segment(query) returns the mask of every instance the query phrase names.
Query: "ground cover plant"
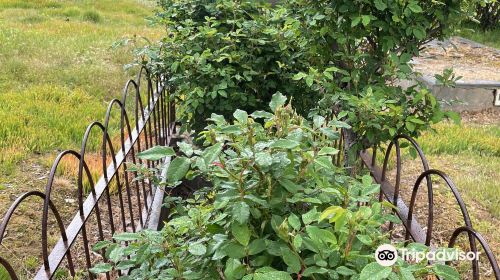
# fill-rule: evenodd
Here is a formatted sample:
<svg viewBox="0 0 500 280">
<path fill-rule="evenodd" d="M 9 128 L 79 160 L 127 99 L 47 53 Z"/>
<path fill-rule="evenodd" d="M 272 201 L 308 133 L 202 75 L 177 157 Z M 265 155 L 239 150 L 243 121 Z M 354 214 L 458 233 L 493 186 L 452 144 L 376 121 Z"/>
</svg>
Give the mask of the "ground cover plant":
<svg viewBox="0 0 500 280">
<path fill-rule="evenodd" d="M 121 279 L 386 279 L 414 279 L 436 274 L 446 279 L 459 279 L 458 273 L 450 267 L 437 264 L 429 267 L 427 261 L 411 264 L 399 260 L 394 267 L 383 267 L 374 261 L 373 253 L 378 245 L 389 242 L 381 227 L 388 219 L 397 222 L 396 217 L 383 211 L 384 207 L 391 210 L 390 204 L 375 201 L 379 188 L 368 175 L 355 179 L 348 175 L 343 168 L 332 165 L 333 156 L 339 152 L 331 143 L 340 136 L 336 129 L 347 124 L 334 120 L 328 121 L 316 115 L 311 122 L 297 115 L 290 105 L 284 107 L 286 98 L 276 94 L 269 105 L 274 114 L 262 111 L 251 114 L 241 110 L 234 111 L 234 122 L 228 122 L 222 115 L 212 114 L 211 123 L 201 135 L 206 146 L 203 150 L 184 142 L 179 144 L 180 154 L 172 160 L 166 172 L 166 191 L 179 185 L 181 179 L 201 176 L 210 182 L 211 186 L 203 188 L 188 199 L 169 197 L 166 202 L 172 214 L 160 232 L 125 233 L 116 235 L 114 240 L 131 242 L 125 247 L 110 241 L 99 242 L 94 248 L 97 252 L 104 248 L 110 263 L 101 263 L 91 270 L 97 274 L 113 269 L 131 269 L 130 274 Z M 141 154 L 144 160 L 176 155 L 173 148 L 155 147 Z M 156 177 L 162 168 L 157 170 L 140 167 L 144 174 L 157 174 L 151 178 L 159 183 L 162 178 Z M 409 247 L 418 250 L 426 250 L 425 246 L 413 245 Z"/>
</svg>

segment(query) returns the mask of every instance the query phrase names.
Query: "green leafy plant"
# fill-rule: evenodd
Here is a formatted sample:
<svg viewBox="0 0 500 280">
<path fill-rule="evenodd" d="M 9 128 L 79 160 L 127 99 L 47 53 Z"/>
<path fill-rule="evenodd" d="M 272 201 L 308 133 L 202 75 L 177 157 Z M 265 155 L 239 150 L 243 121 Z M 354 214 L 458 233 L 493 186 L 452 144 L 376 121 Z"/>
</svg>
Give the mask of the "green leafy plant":
<svg viewBox="0 0 500 280">
<path fill-rule="evenodd" d="M 426 261 L 410 265 L 400 260 L 392 267 L 384 267 L 374 262 L 374 252 L 378 245 L 390 242 L 381 228 L 386 221 L 398 221 L 390 212 L 392 205 L 376 201 L 375 196 L 380 190 L 368 174 L 355 180 L 331 162 L 339 151 L 330 144 L 340 136 L 336 129 L 347 125 L 335 119 L 327 120 L 320 116 L 314 116 L 310 122 L 297 115 L 290 105 L 285 106 L 286 98 L 279 93 L 272 97 L 269 105 L 274 113 L 259 111 L 249 114 L 241 109 L 233 113 L 234 122 L 228 122 L 222 115 L 212 114 L 211 123 L 201 135 L 206 147 L 201 149 L 186 143 L 179 144 L 180 154 L 168 165 L 166 190 L 180 186 L 179 180 L 201 176 L 211 184 L 188 198 L 170 197 L 165 201 L 171 215 L 160 232 L 125 233 L 114 236 L 115 242 L 101 241 L 93 248 L 98 252 L 105 248 L 108 263 L 99 264 L 91 270 L 95 273 L 103 273 L 113 269 L 130 269 L 130 274 L 121 279 L 355 279 L 405 279 L 441 273 L 435 266 L 429 266 Z M 146 159 L 157 159 L 159 155 L 171 156 L 174 151 L 169 148 L 154 148 L 140 155 Z M 157 183 L 159 170 L 149 169 L 143 176 L 152 176 Z M 446 266 L 446 273 L 454 270 Z"/>
<path fill-rule="evenodd" d="M 425 43 L 451 35 L 463 19 L 470 16 L 470 4 L 463 0 L 450 1 L 416 0 L 393 1 L 341 0 L 299 0 L 273 1 L 273 7 L 267 1 L 201 0 L 162 0 L 155 22 L 165 26 L 167 34 L 158 45 L 150 45 L 138 51 L 141 61 L 145 59 L 152 70 L 166 76 L 174 96 L 181 105 L 178 112 L 185 128 L 201 131 L 212 112 L 228 117 L 237 108 L 247 111 L 262 110 L 275 92 L 282 92 L 293 98 L 298 113 L 304 116 L 317 114 L 325 116 L 335 114 L 352 127 L 344 131 L 345 152 L 348 166 L 354 163 L 360 150 L 391 140 L 397 134 L 416 136 L 444 118 L 457 119 L 455 114 L 441 111 L 439 103 L 421 82 L 407 89 L 399 85 L 397 81 L 414 78 L 411 61 Z M 446 85 L 453 84 L 453 76 L 446 73 L 437 78 Z"/>
<path fill-rule="evenodd" d="M 179 114 L 186 128 L 193 128 L 198 132 L 202 130 L 211 114 L 216 113 L 228 117 L 236 108 L 251 111 L 265 108 L 273 93 L 281 92 L 293 97 L 301 114 L 307 114 L 308 110 L 316 106 L 318 95 L 311 91 L 308 95 L 303 94 L 308 89 L 292 79 L 292 69 L 296 69 L 297 61 L 300 57 L 300 53 L 292 52 L 279 37 L 279 28 L 283 23 L 283 18 L 273 14 L 267 1 L 199 0 L 163 0 L 158 2 L 161 8 L 155 20 L 157 24 L 164 25 L 167 33 L 161 42 L 161 51 L 157 48 L 148 46 L 141 53 L 150 58 L 150 67 L 160 73 L 167 76 L 175 97 L 182 105 L 179 109 Z"/>
<path fill-rule="evenodd" d="M 378 0 L 374 1 L 360 0 L 353 1 L 349 0 L 292 0 L 283 2 L 283 6 L 276 9 L 287 15 L 287 24 L 283 26 L 282 33 L 288 35 L 288 47 L 296 49 L 301 46 L 301 64 L 308 71 L 297 71 L 293 79 L 302 82 L 314 91 L 323 93 L 317 113 L 324 114 L 337 114 L 353 128 L 345 130 L 346 150 L 351 150 L 352 158 L 356 158 L 359 150 L 390 140 L 397 134 L 417 135 L 445 117 L 456 117 L 441 110 L 438 102 L 423 85 L 417 82 L 417 86 L 405 88 L 398 84 L 399 80 L 412 80 L 414 76 L 411 63 L 412 58 L 418 55 L 422 45 L 434 39 L 441 39 L 451 35 L 453 31 L 468 14 L 463 7 L 466 1 L 438 1 L 430 0 L 418 1 L 412 0 L 396 1 Z"/>
</svg>

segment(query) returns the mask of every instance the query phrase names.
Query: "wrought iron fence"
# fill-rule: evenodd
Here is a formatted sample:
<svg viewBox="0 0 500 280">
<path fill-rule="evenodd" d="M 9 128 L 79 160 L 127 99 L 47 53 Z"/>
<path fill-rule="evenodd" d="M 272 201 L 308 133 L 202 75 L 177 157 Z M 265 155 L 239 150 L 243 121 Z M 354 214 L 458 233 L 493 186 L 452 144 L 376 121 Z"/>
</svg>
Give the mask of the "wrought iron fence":
<svg viewBox="0 0 500 280">
<path fill-rule="evenodd" d="M 495 279 L 500 279 L 500 272 L 498 264 L 493 252 L 484 237 L 474 229 L 466 206 L 456 186 L 447 174 L 437 169 L 431 169 L 429 163 L 417 142 L 411 137 L 404 135 L 399 135 L 390 142 L 385 150 L 384 159 L 382 166 L 377 166 L 377 148 L 372 149 L 371 154 L 368 150 L 363 151 L 360 155 L 363 165 L 369 169 L 372 176 L 377 183 L 381 185 L 381 190 L 379 196 L 380 201 L 385 199 L 396 206 L 395 214 L 399 217 L 403 224 L 405 233 L 404 240 L 422 243 L 428 246 L 433 246 L 433 230 L 435 226 L 434 193 L 435 191 L 432 179 L 438 177 L 442 179 L 448 189 L 452 193 L 456 203 L 460 210 L 463 222 L 461 226 L 453 230 L 447 246 L 452 248 L 455 244 L 459 235 L 466 234 L 468 238 L 468 243 L 470 251 L 476 253 L 478 252 L 478 242 L 485 253 Z M 422 166 L 421 173 L 413 179 L 415 183 L 412 187 L 411 193 L 407 194 L 410 198 L 409 204 L 405 203 L 402 197 L 401 188 L 401 178 L 403 174 L 402 161 L 402 151 L 401 144 L 403 140 L 415 149 Z M 416 199 L 419 188 L 425 182 L 427 193 L 426 209 L 427 215 L 424 228 L 415 217 L 416 205 Z M 389 165 L 392 150 L 395 150 L 395 173 L 392 180 L 388 179 Z M 471 264 L 472 268 L 472 279 L 480 279 L 479 263 L 477 259 L 473 259 Z M 394 226 L 392 222 L 389 225 L 389 230 L 392 230 Z"/>
<path fill-rule="evenodd" d="M 147 227 L 156 227 L 160 221 L 158 215 L 152 215 L 162 206 L 163 192 L 146 180 L 134 180 L 136 173 L 127 171 L 127 163 L 143 163 L 135 154 L 155 145 L 169 145 L 172 135 L 176 133 L 175 104 L 171 101 L 168 89 L 163 82 L 162 77 L 151 77 L 146 68 L 142 68 L 136 79 L 127 82 L 121 100 L 114 99 L 109 104 L 104 123 L 98 122 L 91 123 L 85 132 L 80 152 L 69 150 L 61 152 L 52 166 L 45 192 L 31 191 L 19 196 L 8 210 L 0 225 L 0 246 L 4 240 L 4 235 L 15 212 L 28 198 L 34 197 L 43 201 L 43 214 L 40 223 L 42 240 L 40 248 L 43 264 L 34 279 L 51 279 L 64 261 L 71 277 L 77 274 L 77 268 L 84 271 L 88 278 L 95 278 L 88 270 L 96 261 L 96 256 L 90 253 L 92 244 L 100 240 L 109 239 L 116 232 L 135 232 Z M 441 177 L 454 196 L 463 216 L 463 225 L 454 230 L 448 244 L 449 248 L 454 246 L 459 235 L 466 233 L 471 251 L 478 252 L 478 243 L 484 250 L 496 279 L 500 279 L 500 271 L 493 252 L 483 237 L 474 229 L 465 204 L 452 180 L 443 172 L 430 168 L 428 161 L 415 140 L 403 135 L 396 137 L 386 148 L 382 167 L 376 166 L 377 149 L 372 149 L 372 153 L 365 151 L 360 154 L 362 162 L 370 171 L 375 181 L 381 185 L 380 200 L 384 199 L 396 205 L 395 213 L 401 220 L 405 230 L 405 239 L 429 245 L 433 239 L 434 217 L 434 202 L 432 177 Z M 77 159 L 78 211 L 66 228 L 58 209 L 51 199 L 54 181 L 60 162 L 69 156 Z M 400 144 L 402 140 L 409 142 L 416 150 L 422 165 L 422 172 L 415 180 L 408 206 L 401 197 L 402 156 Z M 95 129 L 102 135 L 101 155 L 102 175 L 94 184 L 86 159 L 88 138 Z M 424 180 L 428 191 L 427 202 L 428 214 L 424 229 L 415 217 L 416 194 Z M 109 132 L 109 124 L 113 110 L 119 110 L 120 124 L 119 150 L 115 148 Z M 49 211 L 54 217 L 61 236 L 53 248 L 49 251 L 48 228 Z M 396 156 L 395 184 L 388 179 L 390 155 L 394 148 Z M 18 279 L 15 270 L 5 258 L 0 255 L 0 263 L 7 271 L 12 279 Z M 473 279 L 479 279 L 479 262 L 472 261 Z M 90 193 L 84 198 L 84 178 L 90 183 Z M 77 243 L 84 249 L 80 251 L 79 258 L 75 258 L 73 253 Z M 133 101 L 133 122 L 130 121 L 128 103 Z M 345 140 L 341 137 L 335 144 L 340 151 L 345 144 Z M 343 163 L 342 153 L 334 159 L 338 166 Z M 97 237 L 89 235 L 89 228 L 92 228 Z M 111 186 L 116 186 L 116 194 L 111 194 Z M 115 276 L 109 273 L 105 275 L 108 280 Z M 148 165 L 155 165 L 159 162 L 147 162 Z M 389 223 L 389 230 L 393 228 L 393 224 Z M 118 276 L 121 271 L 114 271 Z M 105 207 L 99 206 L 100 201 Z"/>
<path fill-rule="evenodd" d="M 156 213 L 162 205 L 163 193 L 150 182 L 143 180 L 133 180 L 137 173 L 127 171 L 127 163 L 142 164 L 142 160 L 136 157 L 137 153 L 155 145 L 168 145 L 172 136 L 175 132 L 175 106 L 169 97 L 169 92 L 160 76 L 152 77 L 146 68 L 142 68 L 135 80 L 130 80 L 126 83 L 121 100 L 114 99 L 109 103 L 104 122 L 92 122 L 85 132 L 80 152 L 69 150 L 61 152 L 57 157 L 51 169 L 45 192 L 31 191 L 19 196 L 7 211 L 0 225 L 0 246 L 3 241 L 10 222 L 17 209 L 29 198 L 33 197 L 43 201 L 41 225 L 41 244 L 40 248 L 43 265 L 37 272 L 35 279 L 51 279 L 65 259 L 65 266 L 71 276 L 75 276 L 78 271 L 85 271 L 86 277 L 91 279 L 95 277 L 87 271 L 95 264 L 96 257 L 91 250 L 92 243 L 110 238 L 116 232 L 135 232 L 146 227 L 154 227 L 159 223 Z M 77 176 L 77 193 L 78 211 L 66 228 L 63 222 L 60 212 L 50 196 L 55 192 L 54 181 L 61 161 L 71 157 L 78 161 Z M 101 151 L 102 176 L 94 183 L 86 158 L 89 136 L 96 131 L 102 135 Z M 60 238 L 50 251 L 48 234 L 49 212 L 54 216 L 60 233 Z M 110 134 L 110 120 L 115 112 L 119 112 L 119 150 L 115 147 Z M 13 267 L 0 253 L 0 264 L 5 268 L 12 279 L 19 279 Z M 84 180 L 90 185 L 90 192 L 85 198 Z M 147 162 L 150 168 L 159 162 Z M 73 255 L 79 246 L 78 259 Z M 108 273 L 105 278 L 109 279 L 114 276 Z M 126 109 L 133 106 L 133 113 Z"/>
</svg>

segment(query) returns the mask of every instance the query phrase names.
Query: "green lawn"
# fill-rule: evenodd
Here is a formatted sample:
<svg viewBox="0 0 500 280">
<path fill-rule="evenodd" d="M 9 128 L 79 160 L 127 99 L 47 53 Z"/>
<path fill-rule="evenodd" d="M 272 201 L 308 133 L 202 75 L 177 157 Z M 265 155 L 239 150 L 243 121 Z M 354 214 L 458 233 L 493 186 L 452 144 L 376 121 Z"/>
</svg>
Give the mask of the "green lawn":
<svg viewBox="0 0 500 280">
<path fill-rule="evenodd" d="M 143 36 L 155 40 L 161 37 L 162 29 L 149 26 L 145 18 L 153 14 L 155 2 L 142 0 L 81 0 L 77 1 L 63 0 L 0 0 L 0 218 L 4 214 L 14 198 L 21 193 L 30 190 L 43 190 L 46 180 L 38 179 L 47 171 L 58 152 L 65 149 L 79 149 L 84 131 L 90 122 L 96 120 L 103 121 L 108 102 L 113 98 L 120 97 L 125 82 L 135 74 L 133 69 L 124 72 L 124 65 L 132 61 L 132 47 L 112 48 L 113 43 L 121 39 Z M 12 223 L 21 223 L 26 235 L 12 242 L 17 254 L 12 260 L 22 279 L 31 279 L 40 265 L 38 246 L 25 246 L 25 244 L 39 244 L 38 235 L 33 235 L 37 222 L 17 220 Z M 100 140 L 96 132 L 93 145 L 97 144 Z M 0 251 L 5 257 L 6 247 L 1 247 Z M 69 211 L 62 211 L 67 217 Z"/>
<path fill-rule="evenodd" d="M 130 48 L 112 49 L 112 44 L 120 39 L 136 35 L 157 39 L 161 34 L 161 30 L 148 26 L 145 17 L 152 15 L 154 1 L 135 0 L 63 1 L 50 1 L 0 0 L 0 180 L 0 184 L 15 172 L 17 163 L 34 153 L 45 153 L 78 146 L 86 126 L 90 121 L 103 118 L 107 103 L 111 98 L 119 96 L 125 82 L 133 73 L 123 71 L 123 65 L 133 60 Z"/>
<path fill-rule="evenodd" d="M 500 28 L 488 31 L 481 31 L 477 26 L 473 25 L 465 25 L 458 33 L 458 35 L 480 43 L 489 46 L 500 49 Z"/>
<path fill-rule="evenodd" d="M 442 169 L 450 174 L 462 193 L 469 199 L 481 204 L 495 217 L 500 218 L 500 185 L 497 183 L 500 182 L 500 148 L 500 121 L 495 124 L 483 125 L 472 123 L 464 123 L 459 125 L 444 123 L 435 126 L 436 133 L 425 133 L 418 141 L 431 162 L 436 162 L 431 167 Z"/>
</svg>

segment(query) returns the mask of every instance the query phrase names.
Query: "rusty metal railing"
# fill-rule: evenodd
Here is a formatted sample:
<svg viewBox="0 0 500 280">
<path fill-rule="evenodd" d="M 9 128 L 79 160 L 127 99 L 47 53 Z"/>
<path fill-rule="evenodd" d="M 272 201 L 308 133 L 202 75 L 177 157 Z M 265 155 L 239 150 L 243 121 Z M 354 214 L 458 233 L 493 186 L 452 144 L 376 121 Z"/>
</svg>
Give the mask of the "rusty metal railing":
<svg viewBox="0 0 500 280">
<path fill-rule="evenodd" d="M 135 154 L 155 145 L 169 145 L 171 136 L 175 133 L 175 104 L 171 101 L 168 90 L 164 85 L 162 77 L 151 77 L 146 68 L 142 68 L 136 79 L 127 82 L 121 100 L 114 99 L 109 104 L 104 123 L 94 122 L 89 125 L 85 133 L 80 152 L 69 150 L 60 153 L 52 166 L 45 192 L 34 191 L 28 192 L 18 197 L 8 210 L 0 225 L 0 246 L 4 240 L 4 235 L 17 208 L 29 198 L 33 197 L 43 201 L 41 225 L 42 242 L 40 248 L 43 264 L 36 274 L 35 279 L 51 279 L 64 261 L 70 275 L 75 276 L 77 266 L 83 267 L 89 278 L 95 277 L 87 271 L 96 262 L 90 248 L 92 241 L 108 239 L 116 232 L 135 232 L 148 226 L 154 205 L 161 207 L 162 192 L 149 182 L 142 180 L 132 180 L 137 175 L 133 172 L 126 172 L 128 162 L 142 164 Z M 487 242 L 474 228 L 465 204 L 452 180 L 443 172 L 431 168 L 422 150 L 413 138 L 401 135 L 389 143 L 386 150 L 382 167 L 377 166 L 376 155 L 377 149 L 372 149 L 372 153 L 364 150 L 360 155 L 362 161 L 381 188 L 379 200 L 385 199 L 396 206 L 395 214 L 401 219 L 405 232 L 405 239 L 429 245 L 433 241 L 434 215 L 434 202 L 432 177 L 441 177 L 453 195 L 462 214 L 463 225 L 454 230 L 448 242 L 449 247 L 455 246 L 458 237 L 462 234 L 467 234 L 470 249 L 477 253 L 479 244 L 483 249 L 496 279 L 500 279 L 500 272 L 497 260 Z M 57 207 L 51 198 L 54 181 L 60 162 L 67 157 L 75 158 L 78 162 L 77 192 L 78 212 L 66 228 Z M 402 158 L 400 141 L 408 141 L 415 149 L 422 165 L 422 172 L 414 181 L 409 206 L 403 201 L 401 194 Z M 96 129 L 102 136 L 101 156 L 102 176 L 94 183 L 85 159 L 89 135 Z M 424 228 L 414 216 L 417 192 L 424 180 L 427 188 L 427 216 Z M 119 110 L 120 120 L 120 148 L 115 150 L 109 131 L 109 124 L 113 110 Z M 48 229 L 49 211 L 54 217 L 61 237 L 49 252 Z M 396 156 L 396 171 L 394 184 L 387 178 L 390 156 L 394 148 Z M 0 253 L 0 265 L 6 269 L 12 279 L 18 279 L 15 271 L 11 264 Z M 83 264 L 75 264 L 82 261 L 72 256 L 77 239 L 81 239 L 83 249 Z M 134 121 L 132 127 L 127 109 L 131 90 L 134 95 Z M 472 264 L 472 279 L 479 279 L 479 263 L 476 259 Z M 84 178 L 90 183 L 90 194 L 84 199 Z M 342 151 L 345 143 L 342 136 L 334 143 Z M 98 240 L 93 240 L 88 231 L 92 225 Z M 109 189 L 113 181 L 117 188 L 116 194 L 112 195 Z M 334 159 L 337 165 L 342 165 L 342 153 Z M 142 96 L 141 91 L 142 87 L 146 87 L 146 96 Z M 146 162 L 149 167 L 159 162 Z M 106 205 L 102 210 L 99 206 L 100 201 Z M 105 275 L 108 280 L 114 276 L 109 273 Z M 389 231 L 395 226 L 390 222 Z M 141 86 L 143 79 L 147 84 Z M 119 275 L 121 271 L 113 271 Z M 148 104 L 143 104 L 145 98 Z M 118 212 L 117 217 L 112 212 Z M 105 234 L 105 227 L 109 234 Z M 112 197 L 118 200 L 113 202 Z M 90 223 L 95 220 L 95 225 Z"/>
<path fill-rule="evenodd" d="M 95 265 L 96 257 L 91 251 L 92 242 L 110 239 L 115 232 L 135 232 L 151 225 L 150 217 L 151 213 L 160 209 L 152 209 L 154 205 L 163 205 L 158 200 L 162 201 L 163 193 L 150 182 L 138 179 L 134 180 L 136 173 L 127 171 L 127 163 L 142 164 L 142 160 L 136 157 L 137 153 L 156 145 L 169 145 L 171 136 L 175 131 L 175 104 L 171 101 L 168 90 L 164 84 L 161 76 L 153 77 L 143 66 L 135 80 L 131 80 L 126 83 L 121 100 L 114 99 L 109 103 L 104 122 L 92 122 L 85 132 L 80 152 L 69 150 L 61 152 L 57 157 L 51 169 L 46 187 L 44 192 L 32 191 L 19 196 L 7 211 L 0 225 L 0 246 L 3 241 L 11 219 L 20 205 L 26 202 L 28 198 L 34 197 L 43 201 L 41 225 L 41 234 L 41 244 L 40 248 L 43 265 L 37 272 L 35 279 L 51 279 L 64 261 L 66 268 L 71 276 L 75 276 L 77 269 L 86 273 L 91 280 L 95 277 L 87 270 Z M 57 206 L 50 197 L 55 190 L 54 182 L 61 160 L 72 157 L 78 161 L 77 178 L 77 193 L 78 211 L 69 224 L 65 227 Z M 86 161 L 87 147 L 91 133 L 97 130 L 102 136 L 101 150 L 102 174 L 95 184 Z M 61 237 L 50 251 L 48 234 L 49 212 L 54 216 Z M 115 149 L 110 132 L 110 120 L 115 113 L 119 112 L 120 122 L 119 149 Z M 5 268 L 12 279 L 19 279 L 14 269 L 0 251 L 0 264 Z M 84 251 L 76 259 L 73 253 L 78 242 Z M 85 199 L 84 180 L 90 185 L 90 192 Z M 150 168 L 159 162 L 147 162 Z M 113 193 L 110 189 L 112 185 L 117 189 Z M 108 273 L 105 278 L 109 279 L 114 276 Z M 126 109 L 133 106 L 133 113 Z M 103 203 L 105 207 L 100 207 L 98 203 Z M 93 228 L 94 232 L 89 232 L 89 228 Z M 116 275 L 121 271 L 115 271 Z"/>
<path fill-rule="evenodd" d="M 381 190 L 379 196 L 380 202 L 384 199 L 396 206 L 395 214 L 400 218 L 404 227 L 406 242 L 411 240 L 430 246 L 433 239 L 433 230 L 435 225 L 434 214 L 434 190 L 432 178 L 437 177 L 441 178 L 453 195 L 462 215 L 463 225 L 454 230 L 447 245 L 450 248 L 455 246 L 457 238 L 460 234 L 466 234 L 468 238 L 469 247 L 471 251 L 477 253 L 478 249 L 477 242 L 483 248 L 494 275 L 495 279 L 500 280 L 500 272 L 498 263 L 493 252 L 484 237 L 474 229 L 466 206 L 457 188 L 451 179 L 442 171 L 430 168 L 429 164 L 421 148 L 413 138 L 405 135 L 401 135 L 396 137 L 390 142 L 385 150 L 384 160 L 382 167 L 377 166 L 376 155 L 377 157 L 377 149 L 373 148 L 371 153 L 365 150 L 360 155 L 363 165 L 367 167 L 375 181 L 381 185 Z M 414 184 L 410 196 L 411 198 L 408 206 L 401 197 L 401 178 L 403 174 L 401 147 L 401 141 L 408 142 L 416 151 L 422 166 L 422 171 L 420 175 L 414 179 Z M 427 215 L 424 228 L 415 217 L 416 199 L 418 190 L 424 181 L 427 188 L 427 198 L 426 205 Z M 395 161 L 395 168 L 394 183 L 389 180 L 387 174 L 389 170 L 390 155 L 394 148 L 396 156 Z M 476 258 L 472 262 L 472 279 L 480 279 L 480 264 Z M 393 223 L 391 222 L 388 229 L 393 230 Z"/>
</svg>

